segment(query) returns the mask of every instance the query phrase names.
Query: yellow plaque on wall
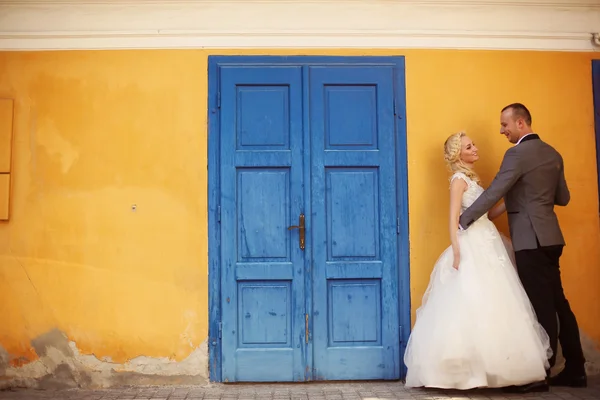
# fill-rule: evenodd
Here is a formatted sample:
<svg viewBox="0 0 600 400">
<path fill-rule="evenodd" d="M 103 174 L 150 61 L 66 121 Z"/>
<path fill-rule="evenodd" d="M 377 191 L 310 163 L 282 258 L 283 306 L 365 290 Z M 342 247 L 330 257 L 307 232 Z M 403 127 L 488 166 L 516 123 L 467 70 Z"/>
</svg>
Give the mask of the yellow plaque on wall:
<svg viewBox="0 0 600 400">
<path fill-rule="evenodd" d="M 10 174 L 0 174 L 0 220 L 8 220 L 9 218 L 10 189 Z"/>
<path fill-rule="evenodd" d="M 13 99 L 0 98 L 0 173 L 7 173 L 11 172 L 12 135 L 13 125 Z"/>
</svg>

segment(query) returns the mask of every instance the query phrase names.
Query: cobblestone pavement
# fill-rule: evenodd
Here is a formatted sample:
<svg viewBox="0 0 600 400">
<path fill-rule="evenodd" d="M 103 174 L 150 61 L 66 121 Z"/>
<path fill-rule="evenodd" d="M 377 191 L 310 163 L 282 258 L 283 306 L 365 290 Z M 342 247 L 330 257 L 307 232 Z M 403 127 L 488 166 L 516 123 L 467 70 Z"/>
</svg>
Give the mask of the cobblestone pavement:
<svg viewBox="0 0 600 400">
<path fill-rule="evenodd" d="M 388 399 L 440 400 L 444 399 L 455 400 L 500 400 L 504 399 L 525 400 L 541 399 L 548 400 L 574 400 L 589 399 L 600 400 L 600 377 L 593 377 L 587 389 L 552 388 L 550 392 L 533 394 L 519 395 L 506 394 L 498 390 L 450 391 L 406 389 L 401 382 L 337 383 L 277 384 L 212 384 L 204 386 L 154 387 L 132 387 L 117 389 L 95 390 L 72 390 L 52 391 L 19 389 L 0 391 L 0 400 L 48 399 L 81 400 L 122 400 L 129 399 L 182 400 L 186 399 L 207 400 L 259 399 L 270 400 L 365 400 Z"/>
</svg>

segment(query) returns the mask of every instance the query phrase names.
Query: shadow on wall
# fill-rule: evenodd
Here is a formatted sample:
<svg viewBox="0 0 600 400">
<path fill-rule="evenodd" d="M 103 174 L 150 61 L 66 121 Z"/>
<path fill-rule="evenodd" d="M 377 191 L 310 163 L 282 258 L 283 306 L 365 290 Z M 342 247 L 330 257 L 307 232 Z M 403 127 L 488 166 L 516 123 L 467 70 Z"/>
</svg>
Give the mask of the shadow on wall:
<svg viewBox="0 0 600 400">
<path fill-rule="evenodd" d="M 600 350 L 589 337 L 582 332 L 580 332 L 582 345 L 584 353 L 586 360 L 586 371 L 588 375 L 600 375 Z M 562 370 L 564 366 L 564 359 L 559 345 L 556 364 L 552 371 L 552 375 Z"/>
<path fill-rule="evenodd" d="M 89 388 L 87 389 L 118 387 L 128 385 L 196 385 L 208 383 L 208 356 L 206 340 L 181 362 L 175 362 L 165 358 L 137 357 L 123 364 L 119 364 L 100 360 L 93 355 L 81 355 L 75 343 L 69 340 L 65 334 L 55 329 L 32 340 L 31 344 L 39 357 L 39 359 L 19 367 L 10 367 L 10 356 L 0 344 L 0 390 L 10 388 L 20 387 L 46 389 Z"/>
</svg>

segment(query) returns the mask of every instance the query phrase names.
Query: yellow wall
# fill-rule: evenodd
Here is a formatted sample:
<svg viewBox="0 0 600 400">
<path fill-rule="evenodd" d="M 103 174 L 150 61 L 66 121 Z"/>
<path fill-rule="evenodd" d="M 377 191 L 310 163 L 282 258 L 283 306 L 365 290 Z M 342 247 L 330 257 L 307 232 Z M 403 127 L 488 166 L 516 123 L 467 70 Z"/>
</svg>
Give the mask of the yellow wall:
<svg viewBox="0 0 600 400">
<path fill-rule="evenodd" d="M 36 358 L 29 341 L 55 327 L 64 332 L 84 352 L 121 362 L 139 355 L 183 359 L 207 337 L 208 318 L 207 277 L 207 52 L 199 50 L 0 53 L 0 97 L 15 98 L 13 173 L 10 222 L 0 224 L 0 344 L 12 355 L 14 365 Z M 406 55 L 411 251 L 411 291 L 414 309 L 418 307 L 435 259 L 448 244 L 447 223 L 448 181 L 442 158 L 442 142 L 448 134 L 465 128 L 478 144 L 482 158 L 480 169 L 485 181 L 489 182 L 509 144 L 498 132 L 500 107 L 517 100 L 530 106 L 536 131 L 563 153 L 572 194 L 572 205 L 558 211 L 568 243 L 563 259 L 564 286 L 584 331 L 600 344 L 600 250 L 590 62 L 593 54 L 525 52 L 447 51 L 354 51 L 326 52 L 339 55 Z M 320 54 L 311 50 L 301 54 Z"/>
</svg>

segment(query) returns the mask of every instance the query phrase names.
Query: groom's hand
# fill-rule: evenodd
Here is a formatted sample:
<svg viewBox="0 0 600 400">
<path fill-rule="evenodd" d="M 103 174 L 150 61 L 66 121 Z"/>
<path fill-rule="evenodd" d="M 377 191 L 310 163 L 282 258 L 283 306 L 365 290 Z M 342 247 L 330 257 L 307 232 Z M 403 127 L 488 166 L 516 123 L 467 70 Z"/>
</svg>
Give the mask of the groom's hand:
<svg viewBox="0 0 600 400">
<path fill-rule="evenodd" d="M 459 225 L 467 228 L 484 214 L 490 210 L 512 187 L 522 174 L 519 157 L 514 147 L 506 152 L 499 171 L 490 185 L 477 199 L 473 204 L 464 211 L 459 220 Z"/>
</svg>

